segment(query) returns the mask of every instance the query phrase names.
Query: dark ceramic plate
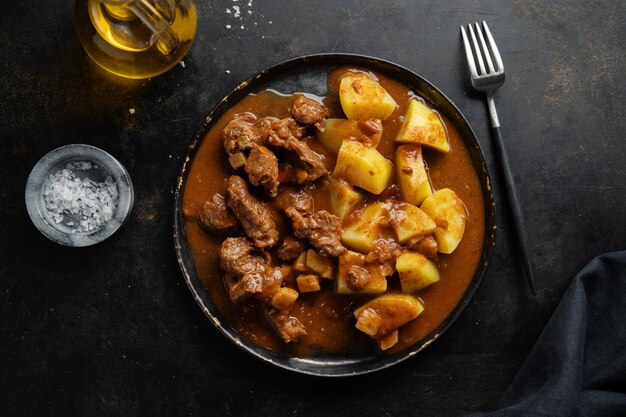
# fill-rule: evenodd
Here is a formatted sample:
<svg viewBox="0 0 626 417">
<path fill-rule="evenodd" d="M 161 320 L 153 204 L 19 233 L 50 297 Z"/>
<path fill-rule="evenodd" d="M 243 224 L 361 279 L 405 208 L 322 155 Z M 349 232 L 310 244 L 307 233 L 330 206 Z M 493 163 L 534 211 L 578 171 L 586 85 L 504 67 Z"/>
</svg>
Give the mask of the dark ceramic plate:
<svg viewBox="0 0 626 417">
<path fill-rule="evenodd" d="M 395 64 L 380 59 L 358 55 L 340 54 L 323 54 L 295 58 L 259 72 L 239 85 L 215 107 L 207 117 L 190 146 L 178 180 L 175 196 L 174 233 L 177 258 L 186 282 L 196 301 L 213 324 L 232 342 L 247 352 L 276 366 L 301 373 L 323 376 L 344 376 L 368 373 L 394 365 L 418 353 L 439 337 L 454 321 L 469 302 L 485 274 L 495 242 L 495 205 L 488 168 L 476 137 L 467 121 L 455 105 L 437 88 L 412 71 Z M 187 240 L 182 209 L 183 193 L 191 164 L 199 146 L 216 121 L 233 105 L 249 94 L 270 88 L 284 93 L 307 92 L 322 96 L 326 96 L 327 74 L 334 68 L 346 65 L 365 67 L 383 74 L 403 83 L 420 96 L 427 100 L 453 123 L 466 144 L 479 177 L 484 197 L 485 215 L 485 237 L 480 262 L 472 280 L 459 303 L 441 325 L 412 346 L 391 355 L 374 355 L 362 357 L 323 356 L 303 358 L 279 355 L 256 345 L 239 334 L 225 321 L 211 300 L 196 272 L 193 257 Z"/>
</svg>

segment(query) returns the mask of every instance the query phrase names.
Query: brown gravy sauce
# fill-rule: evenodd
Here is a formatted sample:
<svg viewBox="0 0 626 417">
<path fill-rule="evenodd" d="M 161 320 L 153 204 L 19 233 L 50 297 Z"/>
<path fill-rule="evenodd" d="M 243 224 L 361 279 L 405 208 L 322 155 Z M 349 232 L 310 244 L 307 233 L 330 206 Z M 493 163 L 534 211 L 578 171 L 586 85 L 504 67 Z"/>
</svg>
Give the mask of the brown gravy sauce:
<svg viewBox="0 0 626 417">
<path fill-rule="evenodd" d="M 279 353 L 303 357 L 323 354 L 362 355 L 377 351 L 376 342 L 356 329 L 353 311 L 374 296 L 348 296 L 335 294 L 334 283 L 325 281 L 321 292 L 301 295 L 291 311 L 307 329 L 308 335 L 298 343 L 285 344 L 266 320 L 260 306 L 253 303 L 236 305 L 231 302 L 224 286 L 218 258 L 219 248 L 224 236 L 204 232 L 196 221 L 198 210 L 215 193 L 225 194 L 225 179 L 233 173 L 222 145 L 222 129 L 237 113 L 250 112 L 260 116 L 287 117 L 293 98 L 269 90 L 246 97 L 230 109 L 218 120 L 202 142 L 192 163 L 183 196 L 186 232 L 195 262 L 196 271 L 214 303 L 225 319 L 236 331 L 256 344 Z M 477 268 L 483 246 L 484 232 L 484 201 L 479 180 L 470 156 L 456 129 L 445 116 L 441 115 L 449 137 L 451 153 L 442 154 L 424 147 L 423 151 L 434 189 L 451 188 L 464 201 L 468 214 L 464 236 L 456 250 L 450 255 L 439 255 L 435 260 L 442 280 L 415 294 L 424 302 L 425 310 L 419 317 L 400 328 L 398 344 L 384 353 L 396 352 L 418 341 L 442 323 L 460 301 Z M 383 124 L 383 137 L 377 149 L 390 161 L 394 161 L 396 145 L 394 139 L 402 123 L 410 98 L 417 96 L 404 85 L 381 74 L 373 73 L 379 82 L 400 105 Z M 324 102 L 334 117 L 343 117 L 337 92 L 340 76 L 355 68 L 338 68 L 329 74 L 329 90 Z M 330 210 L 328 194 L 322 179 L 314 190 L 315 210 Z M 335 156 L 314 140 L 309 142 L 313 150 L 325 156 L 328 169 L 334 169 Z M 389 289 L 399 289 L 397 275 L 389 278 Z M 383 200 L 389 195 L 384 192 L 379 196 L 374 196 L 368 201 Z"/>
</svg>

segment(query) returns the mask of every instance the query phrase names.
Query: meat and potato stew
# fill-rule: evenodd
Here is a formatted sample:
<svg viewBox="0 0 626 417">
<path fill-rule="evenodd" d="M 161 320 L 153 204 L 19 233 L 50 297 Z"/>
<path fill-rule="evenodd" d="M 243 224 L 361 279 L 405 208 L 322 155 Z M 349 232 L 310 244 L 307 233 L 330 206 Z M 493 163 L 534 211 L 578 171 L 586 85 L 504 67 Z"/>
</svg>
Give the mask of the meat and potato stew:
<svg viewBox="0 0 626 417">
<path fill-rule="evenodd" d="M 427 102 L 399 82 L 362 68 L 338 68 L 328 75 L 328 96 L 320 97 L 304 92 L 287 95 L 268 90 L 245 97 L 218 120 L 202 142 L 191 167 L 183 198 L 186 231 L 199 277 L 224 318 L 243 336 L 272 351 L 301 356 L 325 354 L 359 355 L 374 352 L 394 352 L 413 344 L 441 324 L 459 302 L 478 265 L 484 238 L 484 211 L 482 190 L 469 153 L 453 125 Z"/>
</svg>

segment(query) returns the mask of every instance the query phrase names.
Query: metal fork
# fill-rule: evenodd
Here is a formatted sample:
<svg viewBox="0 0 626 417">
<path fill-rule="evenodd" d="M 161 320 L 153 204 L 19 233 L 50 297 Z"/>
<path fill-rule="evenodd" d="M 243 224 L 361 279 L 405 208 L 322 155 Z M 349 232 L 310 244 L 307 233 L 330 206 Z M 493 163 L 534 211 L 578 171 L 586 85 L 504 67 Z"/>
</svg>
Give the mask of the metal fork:
<svg viewBox="0 0 626 417">
<path fill-rule="evenodd" d="M 536 289 L 533 271 L 528 249 L 527 238 L 521 207 L 517 196 L 514 179 L 509 164 L 507 154 L 500 129 L 500 125 L 494 101 L 494 91 L 504 83 L 505 77 L 504 67 L 499 51 L 491 33 L 485 21 L 483 21 L 482 26 L 478 23 L 467 25 L 471 38 L 471 45 L 464 27 L 460 27 L 463 40 L 468 64 L 471 76 L 471 83 L 476 90 L 486 93 L 489 112 L 494 133 L 495 148 L 506 184 L 506 193 L 509 204 L 513 212 L 513 219 L 522 255 L 524 269 L 532 294 L 536 294 Z M 476 69 L 476 60 L 479 64 L 480 74 Z M 491 52 L 494 60 L 492 61 Z"/>
</svg>

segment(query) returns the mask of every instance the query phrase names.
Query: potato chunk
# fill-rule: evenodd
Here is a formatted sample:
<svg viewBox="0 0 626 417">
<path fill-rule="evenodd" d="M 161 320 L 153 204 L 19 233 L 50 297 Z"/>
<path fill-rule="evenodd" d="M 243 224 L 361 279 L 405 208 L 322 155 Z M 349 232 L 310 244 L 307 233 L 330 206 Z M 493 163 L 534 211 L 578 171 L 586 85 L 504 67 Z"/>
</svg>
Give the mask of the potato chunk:
<svg viewBox="0 0 626 417">
<path fill-rule="evenodd" d="M 412 99 L 409 104 L 409 107 L 405 116 L 405 121 L 396 139 L 396 142 L 405 143 L 416 143 L 431 147 L 442 152 L 450 152 L 450 147 L 446 130 L 440 118 L 439 114 L 429 108 L 422 102 L 416 99 Z"/>
<path fill-rule="evenodd" d="M 228 158 L 230 164 L 231 164 L 232 168 L 236 170 L 245 166 L 247 162 L 247 159 L 243 152 L 238 152 L 228 157 L 230 158 Z"/>
<path fill-rule="evenodd" d="M 344 140 L 339 151 L 335 168 L 332 175 L 336 178 L 343 178 L 348 180 L 352 185 L 360 187 L 374 194 L 379 194 L 387 188 L 393 169 L 392 163 L 386 159 L 374 148 L 367 147 L 358 142 L 350 140 Z"/>
<path fill-rule="evenodd" d="M 386 223 L 388 218 L 388 210 L 387 205 L 381 202 L 376 202 L 366 206 L 359 214 L 361 214 L 356 221 L 344 228 L 341 238 L 342 243 L 348 248 L 365 254 L 373 250 L 374 242 L 379 236 L 382 223 Z"/>
<path fill-rule="evenodd" d="M 350 251 L 348 251 L 339 257 L 338 271 L 336 285 L 336 292 L 343 295 L 350 294 L 383 294 L 387 289 L 387 281 L 381 270 L 379 265 L 369 264 L 364 264 L 364 257 L 362 254 Z M 348 270 L 355 265 L 359 266 L 366 270 L 370 277 L 370 279 L 366 286 L 360 291 L 353 291 L 349 286 L 347 280 Z"/>
<path fill-rule="evenodd" d="M 354 314 L 357 321 L 356 328 L 376 339 L 381 339 L 391 334 L 400 327 L 419 316 L 425 308 L 419 299 L 407 294 L 384 294 L 372 300 L 355 310 Z"/>
<path fill-rule="evenodd" d="M 433 220 L 424 212 L 419 208 L 411 204 L 405 203 L 397 203 L 392 210 L 390 214 L 390 222 L 396 234 L 399 243 L 403 244 L 412 239 L 419 236 L 424 236 L 434 231 L 436 226 Z"/>
<path fill-rule="evenodd" d="M 328 176 L 329 182 L 329 192 L 330 196 L 331 212 L 336 215 L 342 220 L 356 208 L 365 198 L 364 194 L 355 190 L 343 180 L 338 180 Z"/>
<path fill-rule="evenodd" d="M 305 275 L 300 275 L 296 278 L 296 282 L 298 289 L 301 293 L 315 292 L 321 290 L 320 280 L 318 276 L 313 274 L 307 274 Z"/>
<path fill-rule="evenodd" d="M 396 345 L 398 341 L 398 332 L 396 329 L 395 331 L 388 335 L 378 340 L 379 348 L 381 350 L 387 350 Z"/>
<path fill-rule="evenodd" d="M 383 120 L 387 119 L 396 108 L 397 104 L 395 101 L 381 85 L 365 73 L 355 72 L 343 77 L 340 82 L 339 91 L 340 101 L 344 112 L 349 120 L 364 120 L 375 118 Z"/>
<path fill-rule="evenodd" d="M 281 287 L 272 298 L 271 303 L 273 307 L 279 310 L 288 310 L 294 303 L 298 297 L 299 293 L 295 290 L 291 288 L 285 287 Z"/>
<path fill-rule="evenodd" d="M 380 331 L 383 324 L 382 316 L 373 308 L 365 308 L 359 315 L 355 326 L 357 329 L 372 337 L 376 337 Z"/>
<path fill-rule="evenodd" d="M 432 189 L 423 158 L 421 146 L 417 144 L 400 145 L 396 151 L 396 175 L 401 194 L 404 201 L 419 206 L 425 198 L 432 194 Z"/>
<path fill-rule="evenodd" d="M 419 253 L 408 252 L 401 255 L 396 261 L 396 267 L 400 280 L 402 291 L 406 293 L 412 293 L 420 290 L 440 280 L 438 269 L 434 263 Z"/>
<path fill-rule="evenodd" d="M 350 139 L 360 142 L 366 146 L 376 148 L 378 145 L 382 136 L 382 125 L 379 119 L 374 119 L 367 121 L 360 121 L 344 119 L 331 118 L 326 120 L 325 130 L 322 132 L 318 130 L 315 134 L 316 139 L 322 143 L 326 148 L 334 152 L 338 152 L 342 144 L 343 140 Z"/>
<path fill-rule="evenodd" d="M 303 272 L 308 271 L 308 267 L 306 266 L 307 252 L 308 251 L 302 251 L 298 256 L 294 262 L 293 267 L 294 270 L 299 272 Z"/>
<path fill-rule="evenodd" d="M 328 258 L 324 256 L 320 255 L 313 249 L 309 249 L 307 252 L 306 261 L 306 266 L 311 270 L 318 274 L 321 277 L 327 279 L 334 279 L 334 267 L 332 261 Z"/>
<path fill-rule="evenodd" d="M 426 199 L 421 205 L 421 209 L 432 218 L 437 226 L 434 231 L 435 238 L 438 244 L 438 252 L 448 254 L 453 252 L 461 241 L 464 233 L 467 214 L 464 204 L 453 190 L 445 188 L 437 191 Z"/>
</svg>

